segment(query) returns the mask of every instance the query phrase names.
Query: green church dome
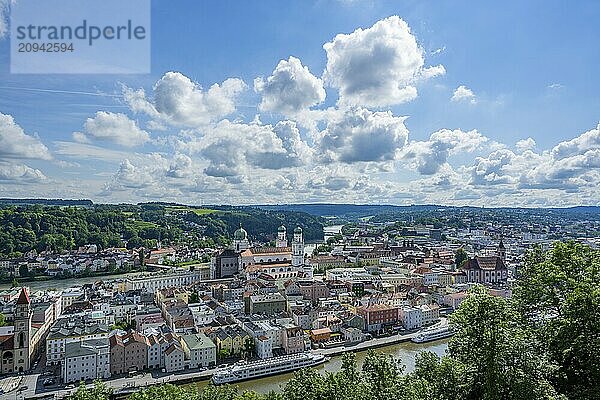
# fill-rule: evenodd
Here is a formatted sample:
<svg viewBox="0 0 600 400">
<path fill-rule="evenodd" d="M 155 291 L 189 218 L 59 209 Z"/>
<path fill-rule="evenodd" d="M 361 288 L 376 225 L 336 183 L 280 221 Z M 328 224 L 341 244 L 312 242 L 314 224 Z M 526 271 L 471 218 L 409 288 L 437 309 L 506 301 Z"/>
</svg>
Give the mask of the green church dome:
<svg viewBox="0 0 600 400">
<path fill-rule="evenodd" d="M 234 240 L 238 240 L 238 241 L 247 239 L 247 232 L 240 226 L 240 228 L 235 231 L 234 234 Z"/>
</svg>

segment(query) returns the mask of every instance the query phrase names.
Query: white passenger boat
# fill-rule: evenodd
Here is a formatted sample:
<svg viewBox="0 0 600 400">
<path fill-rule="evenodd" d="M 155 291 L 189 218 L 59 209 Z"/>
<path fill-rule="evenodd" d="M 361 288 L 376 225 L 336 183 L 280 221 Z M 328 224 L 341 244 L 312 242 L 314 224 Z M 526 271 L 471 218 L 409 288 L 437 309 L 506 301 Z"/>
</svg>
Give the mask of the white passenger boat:
<svg viewBox="0 0 600 400">
<path fill-rule="evenodd" d="M 214 384 L 221 384 L 237 382 L 252 379 L 290 372 L 307 367 L 312 367 L 325 362 L 330 358 L 320 354 L 315 354 L 308 352 L 294 354 L 247 362 L 242 360 L 232 366 L 216 371 L 211 379 Z"/>
<path fill-rule="evenodd" d="M 420 333 L 416 336 L 411 339 L 412 342 L 417 343 L 424 343 L 451 337 L 454 333 L 453 330 L 446 326 L 446 327 L 434 329 L 426 331 Z"/>
</svg>

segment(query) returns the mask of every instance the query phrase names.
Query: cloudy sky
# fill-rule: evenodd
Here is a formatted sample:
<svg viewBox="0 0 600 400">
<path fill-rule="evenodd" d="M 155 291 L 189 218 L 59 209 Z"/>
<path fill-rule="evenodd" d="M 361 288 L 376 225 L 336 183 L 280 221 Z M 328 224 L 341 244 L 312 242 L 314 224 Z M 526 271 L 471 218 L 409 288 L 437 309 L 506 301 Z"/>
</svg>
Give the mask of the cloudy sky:
<svg viewBox="0 0 600 400">
<path fill-rule="evenodd" d="M 152 2 L 152 74 L 145 75 L 10 75 L 5 0 L 0 0 L 0 175 L 0 197 L 89 198 L 97 202 L 174 201 L 189 204 L 236 204 L 326 202 L 508 206 L 550 206 L 597 205 L 600 201 L 600 63 L 600 3 L 593 1 L 504 1 L 369 1 L 353 0 L 282 1 L 162 0 Z"/>
</svg>

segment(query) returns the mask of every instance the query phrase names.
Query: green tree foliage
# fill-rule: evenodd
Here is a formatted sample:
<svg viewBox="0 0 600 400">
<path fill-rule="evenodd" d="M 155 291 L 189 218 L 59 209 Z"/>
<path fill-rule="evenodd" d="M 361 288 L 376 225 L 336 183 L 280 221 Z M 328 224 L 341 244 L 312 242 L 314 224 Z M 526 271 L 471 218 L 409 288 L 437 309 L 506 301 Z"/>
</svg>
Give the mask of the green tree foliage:
<svg viewBox="0 0 600 400">
<path fill-rule="evenodd" d="M 224 207 L 218 207 L 218 212 L 207 214 L 198 214 L 190 211 L 183 216 L 185 220 L 205 227 L 206 236 L 213 238 L 221 245 L 228 244 L 234 232 L 241 224 L 248 233 L 252 239 L 256 239 L 266 242 L 274 239 L 279 226 L 283 225 L 287 226 L 288 240 L 291 241 L 294 227 L 299 226 L 303 228 L 303 235 L 305 240 L 314 240 L 323 239 L 323 219 L 302 212 L 284 211 L 270 211 L 249 207 Z"/>
<path fill-rule="evenodd" d="M 461 247 L 456 251 L 455 256 L 455 264 L 458 269 L 464 262 L 468 260 L 468 255 L 465 250 Z"/>
<path fill-rule="evenodd" d="M 407 378 L 402 375 L 403 368 L 396 359 L 390 356 L 370 351 L 367 355 L 361 370 L 358 370 L 353 353 L 348 353 L 343 356 L 341 370 L 336 373 L 327 373 L 323 376 L 313 369 L 302 370 L 296 373 L 292 379 L 285 384 L 283 392 L 285 400 L 319 400 L 334 399 L 347 400 L 410 399 L 408 390 L 405 384 Z"/>
<path fill-rule="evenodd" d="M 250 358 L 254 356 L 255 350 L 255 343 L 252 337 L 247 337 L 244 342 L 242 351 L 245 358 Z"/>
<path fill-rule="evenodd" d="M 485 287 L 477 286 L 471 289 L 470 294 L 452 315 L 451 322 L 457 331 L 455 335 L 449 343 L 449 356 L 464 366 L 465 373 L 464 378 L 467 384 L 464 389 L 464 399 L 498 399 L 547 399 L 556 398 L 554 391 L 546 379 L 546 361 L 536 350 L 535 343 L 528 330 L 521 325 L 519 316 L 510 302 L 503 298 L 490 295 Z"/>
<path fill-rule="evenodd" d="M 127 331 L 133 329 L 135 329 L 136 325 L 136 321 L 132 320 L 131 322 L 122 321 L 116 322 L 109 328 L 112 330 L 118 329 L 120 330 Z"/>
<path fill-rule="evenodd" d="M 217 386 L 209 385 L 201 389 L 191 386 L 176 386 L 169 384 L 165 384 L 148 388 L 135 393 L 129 396 L 127 400 L 154 400 L 158 399 L 165 400 L 282 400 L 281 394 L 271 393 L 264 395 L 249 391 L 244 392 L 240 394 L 236 387 L 227 385 Z"/>
<path fill-rule="evenodd" d="M 235 230 L 242 224 L 254 240 L 268 241 L 273 239 L 278 227 L 283 224 L 289 227 L 290 236 L 294 226 L 302 226 L 306 240 L 322 239 L 323 235 L 321 218 L 299 212 L 269 211 L 248 207 L 218 207 L 219 211 L 203 214 L 195 213 L 192 208 L 183 212 L 174 212 L 167 205 L 151 203 L 136 205 L 95 205 L 87 208 L 70 206 L 66 207 L 35 205 L 12 206 L 0 204 L 0 257 L 19 257 L 30 250 L 61 252 L 74 249 L 87 244 L 95 244 L 101 249 L 112 247 L 122 247 L 126 240 L 128 249 L 154 246 L 160 237 L 162 245 L 187 244 L 200 247 L 211 247 L 216 244 L 228 245 Z"/>
<path fill-rule="evenodd" d="M 220 349 L 217 353 L 217 358 L 221 360 L 228 358 L 231 355 L 228 349 Z"/>
<path fill-rule="evenodd" d="M 24 277 L 25 277 L 29 276 L 30 272 L 27 264 L 24 264 L 19 266 L 19 276 Z"/>
<path fill-rule="evenodd" d="M 194 291 L 192 291 L 189 298 L 189 303 L 192 304 L 198 303 L 200 300 L 200 296 L 199 298 L 198 292 Z"/>
<path fill-rule="evenodd" d="M 413 399 L 420 399 L 453 400 L 463 398 L 465 391 L 468 387 L 464 379 L 466 372 L 464 365 L 456 360 L 449 357 L 445 357 L 441 358 L 434 353 L 428 351 L 417 354 L 415 361 L 415 371 L 408 376 L 407 383 Z"/>
<path fill-rule="evenodd" d="M 567 243 L 556 243 L 551 251 L 547 252 L 538 249 L 530 253 L 524 267 L 520 272 L 515 297 L 519 310 L 526 322 L 532 329 L 539 347 L 538 351 L 547 355 L 553 369 L 551 380 L 559 392 L 565 394 L 572 399 L 600 399 L 600 251 L 572 242 Z"/>
<path fill-rule="evenodd" d="M 69 400 L 110 400 L 112 392 L 105 384 L 100 381 L 95 381 L 91 388 L 87 388 L 86 383 L 81 382 L 75 393 L 68 397 Z"/>
</svg>

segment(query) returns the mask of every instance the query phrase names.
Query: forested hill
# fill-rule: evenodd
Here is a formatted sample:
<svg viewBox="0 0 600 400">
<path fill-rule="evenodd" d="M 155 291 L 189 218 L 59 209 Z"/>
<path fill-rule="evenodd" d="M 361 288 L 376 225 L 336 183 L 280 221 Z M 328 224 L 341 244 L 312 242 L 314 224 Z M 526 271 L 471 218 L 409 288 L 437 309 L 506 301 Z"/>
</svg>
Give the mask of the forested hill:
<svg viewBox="0 0 600 400">
<path fill-rule="evenodd" d="M 251 239 L 265 241 L 274 240 L 278 226 L 285 225 L 290 236 L 295 226 L 302 226 L 306 242 L 323 239 L 322 218 L 301 212 L 285 211 L 271 211 L 248 207 L 214 206 L 203 208 L 155 203 L 145 203 L 136 205 L 123 204 L 119 205 L 60 206 L 34 205 L 12 205 L 0 204 L 0 257 L 17 257 L 33 249 L 38 251 L 49 250 L 58 252 L 77 248 L 86 244 L 96 244 L 101 248 L 125 246 L 135 248 L 140 246 L 153 247 L 160 237 L 163 245 L 186 244 L 199 247 L 229 244 L 235 230 L 242 224 Z"/>
<path fill-rule="evenodd" d="M 90 207 L 94 204 L 91 200 L 85 199 L 78 200 L 58 199 L 32 199 L 34 198 L 26 199 L 0 198 L 0 205 L 35 205 L 37 204 L 41 205 L 56 206 L 77 206 Z"/>
</svg>

